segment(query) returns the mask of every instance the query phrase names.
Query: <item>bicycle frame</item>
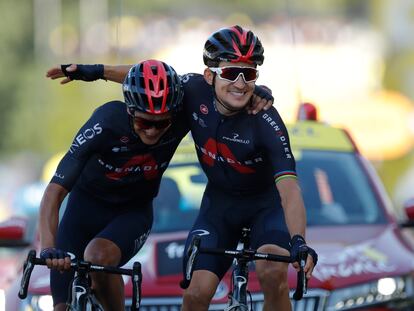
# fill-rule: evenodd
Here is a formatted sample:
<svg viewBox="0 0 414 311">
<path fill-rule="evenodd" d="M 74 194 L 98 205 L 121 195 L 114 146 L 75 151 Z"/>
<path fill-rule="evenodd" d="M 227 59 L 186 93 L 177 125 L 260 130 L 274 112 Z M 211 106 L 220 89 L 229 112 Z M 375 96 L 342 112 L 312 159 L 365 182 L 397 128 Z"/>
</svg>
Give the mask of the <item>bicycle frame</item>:
<svg viewBox="0 0 414 311">
<path fill-rule="evenodd" d="M 229 297 L 228 304 L 224 311 L 247 311 L 249 310 L 248 306 L 247 297 L 248 290 L 247 289 L 248 280 L 249 276 L 248 267 L 249 262 L 240 258 L 239 260 L 236 260 L 236 264 L 232 272 L 232 289 L 228 296 Z"/>
<path fill-rule="evenodd" d="M 90 262 L 78 262 L 78 268 L 72 283 L 70 300 L 71 302 L 68 308 L 69 311 L 76 310 L 87 310 L 88 304 L 89 304 L 91 310 L 98 311 L 103 311 L 103 308 L 94 296 L 90 287 L 90 281 L 89 277 L 88 272 L 90 268 Z"/>
<path fill-rule="evenodd" d="M 71 267 L 75 272 L 75 276 L 72 283 L 70 305 L 67 310 L 74 311 L 94 310 L 98 311 L 103 310 L 99 303 L 94 296 L 90 287 L 89 272 L 104 272 L 113 274 L 126 275 L 131 276 L 133 288 L 133 293 L 131 310 L 136 311 L 140 309 L 141 295 L 141 283 L 142 281 L 141 266 L 140 262 L 134 262 L 132 269 L 127 269 L 109 266 L 96 265 L 85 261 L 77 261 L 71 263 Z M 23 267 L 23 275 L 18 295 L 20 299 L 26 299 L 30 277 L 35 265 L 46 265 L 45 260 L 36 257 L 36 250 L 30 250 Z"/>
<path fill-rule="evenodd" d="M 235 266 L 232 272 L 232 289 L 229 295 L 229 299 L 228 304 L 224 311 L 248 311 L 247 292 L 248 294 L 247 286 L 249 278 L 249 271 L 248 267 L 250 262 L 247 258 L 242 257 L 236 259 Z M 250 229 L 244 227 L 242 231 L 242 236 L 240 240 L 243 250 L 246 250 L 250 249 Z"/>
<path fill-rule="evenodd" d="M 266 253 L 259 253 L 255 250 L 250 248 L 250 228 L 243 228 L 240 241 L 242 245 L 242 249 L 236 250 L 228 250 L 208 248 L 201 248 L 201 236 L 194 236 L 186 255 L 188 258 L 185 276 L 184 280 L 180 281 L 180 286 L 184 289 L 188 287 L 192 278 L 193 266 L 199 253 L 212 254 L 231 257 L 235 259 L 236 263 L 232 273 L 232 288 L 229 294 L 229 299 L 228 304 L 224 311 L 249 311 L 247 298 L 248 294 L 247 288 L 249 277 L 249 273 L 248 266 L 251 261 L 256 260 L 266 260 L 271 261 L 292 263 L 290 256 L 283 256 Z M 293 295 L 293 300 L 300 300 L 307 291 L 307 280 L 303 269 L 306 262 L 307 253 L 305 252 L 300 254 L 300 271 L 298 272 L 296 289 Z"/>
</svg>

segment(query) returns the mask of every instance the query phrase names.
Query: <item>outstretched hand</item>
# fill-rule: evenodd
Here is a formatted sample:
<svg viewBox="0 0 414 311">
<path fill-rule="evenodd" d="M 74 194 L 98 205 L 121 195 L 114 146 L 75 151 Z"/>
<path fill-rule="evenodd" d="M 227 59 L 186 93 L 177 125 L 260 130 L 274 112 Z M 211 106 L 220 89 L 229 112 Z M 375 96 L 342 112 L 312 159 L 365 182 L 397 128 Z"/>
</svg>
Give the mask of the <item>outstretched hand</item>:
<svg viewBox="0 0 414 311">
<path fill-rule="evenodd" d="M 60 81 L 61 84 L 65 84 L 72 81 L 73 80 L 68 77 L 67 78 L 62 70 L 61 66 L 57 66 L 49 69 L 46 74 L 46 77 L 51 79 L 53 80 L 61 78 L 65 78 Z M 65 69 L 69 72 L 73 72 L 77 70 L 77 65 L 75 64 L 71 64 L 70 66 Z"/>
</svg>

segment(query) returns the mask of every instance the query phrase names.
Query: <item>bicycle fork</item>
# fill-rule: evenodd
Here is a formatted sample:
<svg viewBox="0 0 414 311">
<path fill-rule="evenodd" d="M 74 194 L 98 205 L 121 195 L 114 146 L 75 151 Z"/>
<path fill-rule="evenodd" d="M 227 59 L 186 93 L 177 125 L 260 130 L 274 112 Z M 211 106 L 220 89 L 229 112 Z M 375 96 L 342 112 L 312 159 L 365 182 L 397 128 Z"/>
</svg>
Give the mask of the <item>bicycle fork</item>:
<svg viewBox="0 0 414 311">
<path fill-rule="evenodd" d="M 232 273 L 232 284 L 233 290 L 229 295 L 229 299 L 228 304 L 224 311 L 248 311 L 247 296 L 248 271 L 248 262 L 244 262 L 239 265 L 236 261 L 236 265 Z"/>
<path fill-rule="evenodd" d="M 89 286 L 90 285 L 86 284 L 87 280 L 85 279 L 80 278 L 76 277 L 73 282 L 74 282 L 72 289 L 71 296 L 72 304 L 71 304 L 75 310 L 84 310 L 81 308 L 85 308 L 87 301 Z"/>
<path fill-rule="evenodd" d="M 73 283 L 71 293 L 71 302 L 72 300 L 71 306 L 72 306 L 70 310 L 86 310 L 88 303 L 88 298 L 91 294 L 90 284 L 90 280 L 87 274 L 88 264 L 81 262 L 78 270 L 75 274 L 75 278 L 73 279 Z"/>
</svg>

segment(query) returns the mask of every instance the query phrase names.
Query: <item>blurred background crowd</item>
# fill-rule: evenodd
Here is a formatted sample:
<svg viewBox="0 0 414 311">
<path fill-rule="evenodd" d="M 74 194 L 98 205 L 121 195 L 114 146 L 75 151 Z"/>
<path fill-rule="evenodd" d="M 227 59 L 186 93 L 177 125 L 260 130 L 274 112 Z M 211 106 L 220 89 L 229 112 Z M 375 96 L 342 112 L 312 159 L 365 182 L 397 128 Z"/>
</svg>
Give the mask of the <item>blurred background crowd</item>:
<svg viewBox="0 0 414 311">
<path fill-rule="evenodd" d="M 287 122 L 294 122 L 298 105 L 302 102 L 312 102 L 318 106 L 320 119 L 324 122 L 345 127 L 350 131 L 361 151 L 375 166 L 397 208 L 414 194 L 414 1 L 410 0 L 183 0 L 154 0 L 148 1 L 126 0 L 0 0 L 0 99 L 0 220 L 18 211 L 20 204 L 38 204 L 42 188 L 35 186 L 48 181 L 49 176 L 43 176 L 43 165 L 51 156 L 68 148 L 77 130 L 97 106 L 114 99 L 122 99 L 120 85 L 103 81 L 92 83 L 71 83 L 63 86 L 44 77 L 47 69 L 62 63 L 89 63 L 132 64 L 148 58 L 157 58 L 170 64 L 180 73 L 203 72 L 202 51 L 204 42 L 210 33 L 221 27 L 237 24 L 252 30 L 260 37 L 265 49 L 265 62 L 260 68 L 259 83 L 272 88 L 276 107 Z"/>
</svg>

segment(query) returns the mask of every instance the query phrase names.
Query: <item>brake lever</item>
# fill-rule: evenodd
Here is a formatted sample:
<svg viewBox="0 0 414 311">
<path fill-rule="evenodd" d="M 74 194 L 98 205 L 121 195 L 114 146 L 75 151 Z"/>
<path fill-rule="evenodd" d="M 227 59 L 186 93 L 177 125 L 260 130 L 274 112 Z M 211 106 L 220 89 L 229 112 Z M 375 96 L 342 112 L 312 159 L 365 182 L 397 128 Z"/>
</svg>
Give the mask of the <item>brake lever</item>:
<svg viewBox="0 0 414 311">
<path fill-rule="evenodd" d="M 302 299 L 303 295 L 307 293 L 307 280 L 304 268 L 306 264 L 307 256 L 308 256 L 307 247 L 306 250 L 300 251 L 299 254 L 299 264 L 300 268 L 297 274 L 297 282 L 296 289 L 293 295 L 293 299 L 297 301 L 298 300 Z"/>
<path fill-rule="evenodd" d="M 28 287 L 31 274 L 34 268 L 34 260 L 36 257 L 36 251 L 34 250 L 30 250 L 27 257 L 26 261 L 24 262 L 23 269 L 23 275 L 21 280 L 20 289 L 18 293 L 18 297 L 21 299 L 25 299 L 27 296 Z"/>
<path fill-rule="evenodd" d="M 133 289 L 133 297 L 131 309 L 132 311 L 139 310 L 141 303 L 141 289 L 142 277 L 141 266 L 140 262 L 134 262 L 133 267 L 132 281 Z"/>
</svg>

